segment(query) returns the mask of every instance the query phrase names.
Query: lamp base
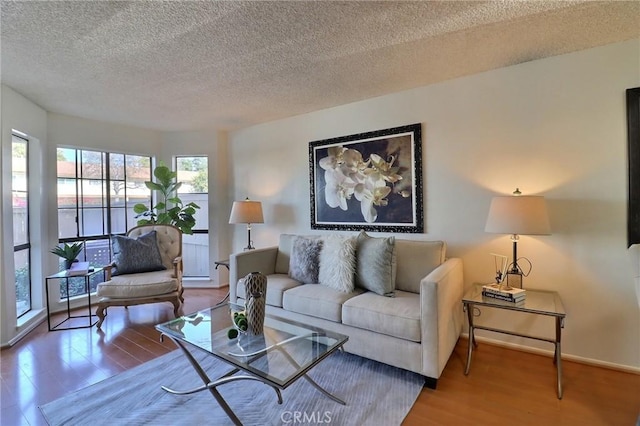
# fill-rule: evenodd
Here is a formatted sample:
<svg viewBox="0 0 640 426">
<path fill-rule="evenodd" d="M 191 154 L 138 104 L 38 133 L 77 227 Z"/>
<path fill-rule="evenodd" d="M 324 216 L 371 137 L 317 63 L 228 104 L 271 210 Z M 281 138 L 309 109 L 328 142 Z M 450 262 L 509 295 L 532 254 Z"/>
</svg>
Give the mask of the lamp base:
<svg viewBox="0 0 640 426">
<path fill-rule="evenodd" d="M 511 271 L 513 272 L 508 272 L 506 275 L 507 287 L 512 288 L 517 288 L 522 289 L 523 287 L 523 274 L 519 272 L 515 272 Z"/>
</svg>

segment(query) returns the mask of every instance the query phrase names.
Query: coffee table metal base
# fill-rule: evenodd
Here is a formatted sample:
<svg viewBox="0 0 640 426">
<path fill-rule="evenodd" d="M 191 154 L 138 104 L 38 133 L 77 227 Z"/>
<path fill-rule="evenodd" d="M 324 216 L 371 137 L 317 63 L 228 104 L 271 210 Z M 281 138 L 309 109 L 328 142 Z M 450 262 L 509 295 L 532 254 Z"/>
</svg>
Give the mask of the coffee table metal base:
<svg viewBox="0 0 640 426">
<path fill-rule="evenodd" d="M 236 381 L 247 380 L 252 380 L 261 382 L 274 389 L 278 399 L 278 405 L 283 403 L 281 391 L 279 388 L 269 383 L 260 377 L 250 375 L 232 376 L 241 370 L 236 367 L 216 380 L 211 380 L 195 358 L 182 342 L 168 335 L 164 334 L 161 336 L 167 336 L 181 349 L 205 385 L 188 390 L 180 391 L 171 389 L 165 386 L 161 387 L 163 390 L 172 394 L 181 395 L 193 394 L 201 391 L 208 390 L 235 425 L 243 425 L 226 401 L 216 389 L 219 386 Z M 326 396 L 342 405 L 347 405 L 344 401 L 333 395 L 323 388 L 305 373 L 300 377 L 304 377 L 309 383 Z M 291 362 L 296 363 L 284 350 L 282 352 Z"/>
</svg>

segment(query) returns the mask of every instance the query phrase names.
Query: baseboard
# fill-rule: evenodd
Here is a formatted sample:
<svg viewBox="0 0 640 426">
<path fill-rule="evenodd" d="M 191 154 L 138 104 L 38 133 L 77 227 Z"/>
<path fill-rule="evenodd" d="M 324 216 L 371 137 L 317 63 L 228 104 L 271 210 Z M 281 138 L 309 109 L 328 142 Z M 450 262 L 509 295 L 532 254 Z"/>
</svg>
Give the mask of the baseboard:
<svg viewBox="0 0 640 426">
<path fill-rule="evenodd" d="M 15 336 L 7 342 L 3 342 L 0 346 L 3 349 L 8 348 L 13 346 L 28 335 L 32 331 L 41 324 L 47 320 L 46 312 L 45 311 L 43 315 L 41 313 L 34 318 L 22 327 L 16 336 Z"/>
<path fill-rule="evenodd" d="M 207 279 L 209 278 L 183 278 L 183 288 L 221 288 L 228 287 L 228 283 L 224 283 L 216 285 L 213 280 Z"/>
<path fill-rule="evenodd" d="M 574 362 L 608 369 L 618 371 L 640 375 L 640 368 L 613 363 L 562 353 L 562 359 Z M 489 344 L 496 346 L 539 355 L 547 356 L 553 359 L 554 353 L 552 350 L 547 350 L 511 343 L 476 335 L 475 337 L 477 341 Z M 461 337 L 468 341 L 468 333 L 462 333 Z"/>
</svg>

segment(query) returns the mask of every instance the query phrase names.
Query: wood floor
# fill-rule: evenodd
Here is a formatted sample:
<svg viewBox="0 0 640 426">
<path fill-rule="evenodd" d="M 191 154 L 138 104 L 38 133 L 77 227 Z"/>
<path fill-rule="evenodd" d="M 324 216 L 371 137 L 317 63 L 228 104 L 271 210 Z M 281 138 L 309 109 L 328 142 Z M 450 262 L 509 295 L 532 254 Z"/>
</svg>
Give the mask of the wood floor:
<svg viewBox="0 0 640 426">
<path fill-rule="evenodd" d="M 412 425 L 636 425 L 640 414 L 640 376 L 564 361 L 564 399 L 558 400 L 555 394 L 555 371 L 551 358 L 516 351 L 480 343 L 469 376 L 462 375 L 467 341 L 461 339 L 447 365 L 435 391 L 425 388 L 403 424 Z M 101 332 L 95 328 L 48 332 L 46 322 L 13 347 L 0 351 L 1 378 L 0 401 L 1 412 L 0 424 L 4 426 L 46 424 L 38 406 L 176 349 L 170 341 L 161 343 L 153 325 L 172 318 L 172 304 L 159 304 L 110 309 Z M 216 304 L 226 294 L 224 290 L 187 289 L 184 311 L 188 313 Z"/>
</svg>

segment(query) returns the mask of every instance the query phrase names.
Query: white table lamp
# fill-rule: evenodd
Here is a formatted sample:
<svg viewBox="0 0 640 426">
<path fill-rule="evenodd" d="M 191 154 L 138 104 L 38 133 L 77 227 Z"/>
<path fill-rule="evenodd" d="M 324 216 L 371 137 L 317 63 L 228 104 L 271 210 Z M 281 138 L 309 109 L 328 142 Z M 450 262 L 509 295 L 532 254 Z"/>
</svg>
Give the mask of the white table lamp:
<svg viewBox="0 0 640 426">
<path fill-rule="evenodd" d="M 264 223 L 262 208 L 261 202 L 255 201 L 250 201 L 248 198 L 243 201 L 235 201 L 233 204 L 229 221 L 230 224 L 247 224 L 248 242 L 244 250 L 249 250 L 254 249 L 251 238 L 251 224 L 260 223 Z"/>
<path fill-rule="evenodd" d="M 517 263 L 518 259 L 517 252 L 517 242 L 520 235 L 550 235 L 550 226 L 546 203 L 544 197 L 540 196 L 522 196 L 517 187 L 512 196 L 499 196 L 493 198 L 491 204 L 485 228 L 485 232 L 491 233 L 510 234 L 513 242 L 513 260 L 511 268 L 507 272 L 507 274 L 516 274 L 522 276 L 522 272 Z"/>
</svg>

